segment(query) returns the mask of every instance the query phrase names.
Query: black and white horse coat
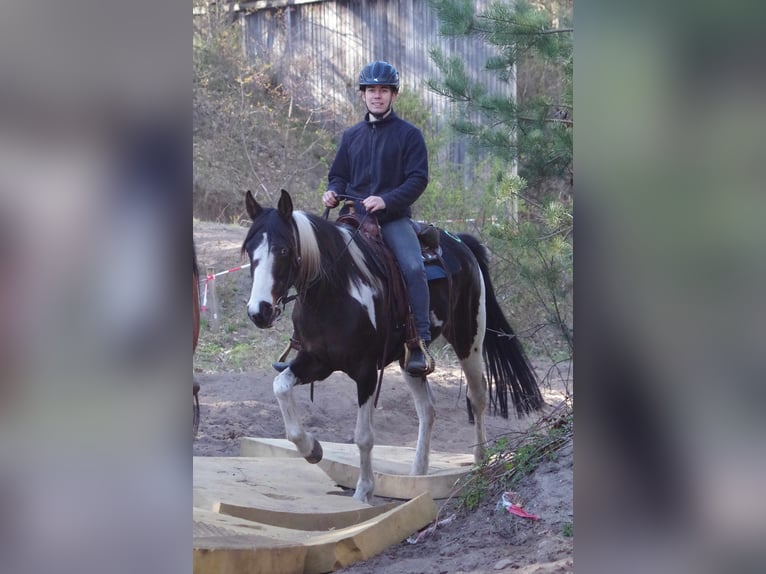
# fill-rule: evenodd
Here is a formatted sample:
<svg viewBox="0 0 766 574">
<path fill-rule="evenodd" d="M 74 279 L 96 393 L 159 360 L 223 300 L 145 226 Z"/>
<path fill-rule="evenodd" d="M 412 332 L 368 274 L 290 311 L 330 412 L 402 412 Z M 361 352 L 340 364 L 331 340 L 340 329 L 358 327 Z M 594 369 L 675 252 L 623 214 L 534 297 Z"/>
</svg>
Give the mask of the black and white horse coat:
<svg viewBox="0 0 766 574">
<path fill-rule="evenodd" d="M 301 426 L 292 392 L 293 386 L 323 380 L 337 370 L 345 373 L 356 382 L 359 408 L 354 438 L 360 452 L 360 474 L 354 497 L 367 502 L 374 490 L 371 456 L 373 443 L 372 420 L 378 369 L 396 360 L 403 364 L 405 331 L 387 304 L 388 277 L 372 259 L 364 240 L 352 229 L 294 209 L 290 195 L 283 190 L 277 209 L 261 207 L 248 190 L 245 203 L 252 223 L 242 247 L 251 262 L 252 288 L 246 311 L 258 328 L 272 327 L 282 310 L 291 287 L 297 292 L 292 317 L 295 336 L 302 346 L 297 355 L 274 380 L 274 390 L 283 416 L 287 435 L 307 461 L 315 463 L 322 459 L 321 444 Z M 506 417 L 508 392 L 518 414 L 526 414 L 543 406 L 536 378 L 522 347 L 500 310 L 489 278 L 486 250 L 470 235 L 453 236 L 441 231 L 441 245 L 452 282 L 443 277 L 429 282 L 432 341 L 441 334 L 452 345 L 466 375 L 469 403 L 476 429 L 475 459 L 479 463 L 484 456 L 486 439 L 484 416 L 488 402 L 487 388 L 494 389 L 493 399 Z M 412 475 L 427 474 L 431 431 L 436 414 L 425 378 L 411 376 L 401 369 L 414 398 L 419 421 L 419 433 Z M 384 361 L 380 361 L 385 349 L 389 350 Z"/>
</svg>

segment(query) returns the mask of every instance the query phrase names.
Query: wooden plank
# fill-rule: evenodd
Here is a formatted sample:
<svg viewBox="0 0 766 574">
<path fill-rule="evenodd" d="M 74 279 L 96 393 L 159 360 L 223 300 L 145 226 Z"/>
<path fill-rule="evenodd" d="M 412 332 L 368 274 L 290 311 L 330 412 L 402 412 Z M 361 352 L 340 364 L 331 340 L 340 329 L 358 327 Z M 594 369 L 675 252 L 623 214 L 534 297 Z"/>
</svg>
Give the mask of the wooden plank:
<svg viewBox="0 0 766 574">
<path fill-rule="evenodd" d="M 213 8 L 214 10 L 226 12 L 256 11 L 268 9 L 281 8 L 288 6 L 317 3 L 326 1 L 328 0 L 251 0 L 240 2 L 220 2 L 220 7 Z M 207 14 L 207 6 L 193 6 L 193 15 L 203 15 Z M 209 2 L 210 6 L 213 7 L 219 2 Z"/>
<path fill-rule="evenodd" d="M 326 0 L 253 0 L 251 1 L 245 1 L 236 3 L 237 9 L 258 11 L 259 10 L 270 9 L 307 4 L 310 4 L 328 1 Z"/>
<path fill-rule="evenodd" d="M 301 531 L 266 525 L 197 508 L 194 509 L 194 574 L 223 574 L 238 572 L 253 574 L 274 574 L 291 573 L 318 574 L 335 570 L 372 557 L 432 522 L 436 516 L 436 505 L 427 493 L 359 524 L 322 533 Z"/>
<path fill-rule="evenodd" d="M 230 517 L 194 507 L 193 512 L 193 574 L 200 574 L 294 574 L 303 572 L 308 548 L 302 544 L 300 540 L 281 541 L 270 535 L 268 528 L 256 523 Z"/>
<path fill-rule="evenodd" d="M 409 475 L 415 452 L 414 448 L 377 445 L 373 448 L 373 471 L 376 483 L 374 495 L 407 500 L 427 491 L 435 500 L 449 497 L 457 480 L 469 472 L 473 464 L 473 455 L 435 452 L 431 453 L 428 474 L 417 476 Z M 328 443 L 323 442 L 324 458 L 317 466 L 338 484 L 347 488 L 355 488 L 359 471 L 358 450 L 354 444 Z M 300 457 L 294 445 L 285 439 L 276 439 L 245 437 L 240 441 L 240 454 L 244 457 L 252 456 L 265 457 Z"/>
<path fill-rule="evenodd" d="M 373 507 L 353 499 L 320 469 L 300 459 L 283 458 L 193 457 L 193 505 L 201 509 L 287 528 L 319 531 L 350 526 L 381 514 L 391 509 L 395 504 L 382 505 Z"/>
</svg>

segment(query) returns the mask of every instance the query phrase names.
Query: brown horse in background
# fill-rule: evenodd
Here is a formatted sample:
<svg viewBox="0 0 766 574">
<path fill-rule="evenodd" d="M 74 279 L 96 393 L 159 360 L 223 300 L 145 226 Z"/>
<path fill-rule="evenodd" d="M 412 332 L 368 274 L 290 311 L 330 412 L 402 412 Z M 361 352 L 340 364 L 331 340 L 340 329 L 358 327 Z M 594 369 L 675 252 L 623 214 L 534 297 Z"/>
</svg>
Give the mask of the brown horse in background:
<svg viewBox="0 0 766 574">
<path fill-rule="evenodd" d="M 199 282 L 199 272 L 196 255 L 196 248 L 193 241 L 193 353 L 195 352 L 198 342 L 200 326 Z M 196 437 L 199 426 L 200 416 L 200 410 L 198 394 L 200 387 L 196 381 L 193 381 L 193 436 Z"/>
</svg>

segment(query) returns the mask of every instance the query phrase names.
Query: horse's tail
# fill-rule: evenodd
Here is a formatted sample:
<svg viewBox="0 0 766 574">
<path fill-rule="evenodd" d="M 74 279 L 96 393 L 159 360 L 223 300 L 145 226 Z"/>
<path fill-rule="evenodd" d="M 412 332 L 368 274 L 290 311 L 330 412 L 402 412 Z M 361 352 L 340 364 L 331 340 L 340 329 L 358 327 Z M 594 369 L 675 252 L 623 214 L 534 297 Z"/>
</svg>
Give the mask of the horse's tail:
<svg viewBox="0 0 766 574">
<path fill-rule="evenodd" d="M 512 329 L 504 315 L 497 300 L 488 269 L 488 256 L 486 248 L 473 236 L 461 233 L 460 238 L 473 253 L 476 258 L 484 280 L 486 295 L 486 329 L 483 352 L 489 381 L 490 400 L 500 406 L 501 416 L 508 418 L 508 407 L 507 396 L 510 389 L 512 401 L 518 415 L 522 416 L 541 408 L 544 403 L 534 371 L 520 341 Z"/>
</svg>

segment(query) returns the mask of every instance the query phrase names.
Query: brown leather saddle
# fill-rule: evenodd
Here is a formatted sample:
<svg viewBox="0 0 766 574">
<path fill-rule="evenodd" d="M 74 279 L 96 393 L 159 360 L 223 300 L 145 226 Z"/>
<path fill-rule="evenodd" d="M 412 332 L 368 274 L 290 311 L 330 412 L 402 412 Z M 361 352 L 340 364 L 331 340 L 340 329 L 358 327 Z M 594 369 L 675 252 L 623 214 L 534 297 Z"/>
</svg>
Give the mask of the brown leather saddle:
<svg viewBox="0 0 766 574">
<path fill-rule="evenodd" d="M 397 324 L 406 326 L 406 340 L 408 345 L 417 345 L 418 337 L 409 303 L 405 282 L 397 261 L 392 251 L 385 245 L 377 218 L 371 213 L 361 216 L 353 209 L 353 202 L 347 202 L 338 218 L 337 223 L 347 226 L 357 232 L 366 243 L 388 280 L 388 308 L 392 310 L 397 320 Z M 426 264 L 435 263 L 441 265 L 447 277 L 447 270 L 441 255 L 441 248 L 439 244 L 439 229 L 430 224 L 411 221 L 420 241 L 422 258 Z"/>
<path fill-rule="evenodd" d="M 361 236 L 374 243 L 381 243 L 391 256 L 393 255 L 383 242 L 379 224 L 374 214 L 368 214 L 361 216 L 354 210 L 353 203 L 349 201 L 344 205 L 344 209 L 337 219 L 337 223 L 346 225 L 360 232 Z M 433 224 L 411 220 L 412 225 L 420 242 L 422 256 L 424 263 L 439 262 L 443 265 L 441 258 L 442 252 L 440 245 L 439 229 Z"/>
</svg>

